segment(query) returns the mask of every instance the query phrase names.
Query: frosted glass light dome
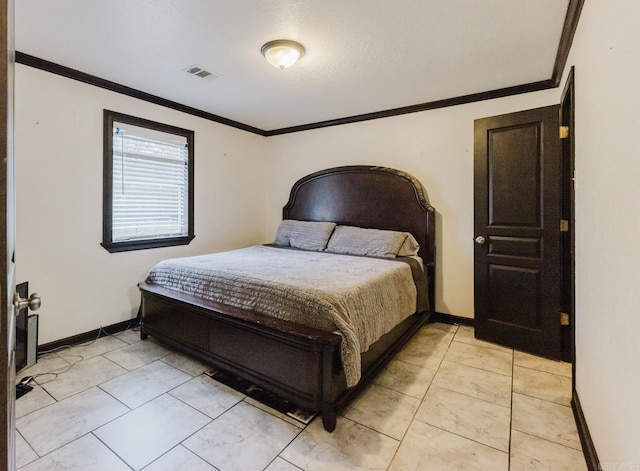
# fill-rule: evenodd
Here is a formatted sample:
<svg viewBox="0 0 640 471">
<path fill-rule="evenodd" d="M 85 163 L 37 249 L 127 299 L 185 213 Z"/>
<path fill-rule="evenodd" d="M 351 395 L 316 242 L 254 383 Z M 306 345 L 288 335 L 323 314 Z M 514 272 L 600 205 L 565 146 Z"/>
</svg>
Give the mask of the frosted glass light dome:
<svg viewBox="0 0 640 471">
<path fill-rule="evenodd" d="M 303 46 L 295 41 L 287 40 L 275 40 L 267 43 L 262 46 L 261 51 L 264 56 L 271 65 L 281 70 L 289 67 L 296 63 L 304 54 L 305 50 Z"/>
</svg>

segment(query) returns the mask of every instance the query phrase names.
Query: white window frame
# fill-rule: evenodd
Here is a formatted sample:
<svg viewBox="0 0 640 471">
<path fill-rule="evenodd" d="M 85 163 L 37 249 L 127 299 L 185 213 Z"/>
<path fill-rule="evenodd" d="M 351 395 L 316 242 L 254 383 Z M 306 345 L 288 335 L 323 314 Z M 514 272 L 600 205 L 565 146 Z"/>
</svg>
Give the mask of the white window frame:
<svg viewBox="0 0 640 471">
<path fill-rule="evenodd" d="M 118 252 L 189 244 L 194 237 L 193 217 L 194 147 L 194 132 L 180 128 L 104 109 L 103 192 L 103 241 L 101 245 L 110 252 Z M 167 205 L 164 213 L 162 205 Z"/>
</svg>

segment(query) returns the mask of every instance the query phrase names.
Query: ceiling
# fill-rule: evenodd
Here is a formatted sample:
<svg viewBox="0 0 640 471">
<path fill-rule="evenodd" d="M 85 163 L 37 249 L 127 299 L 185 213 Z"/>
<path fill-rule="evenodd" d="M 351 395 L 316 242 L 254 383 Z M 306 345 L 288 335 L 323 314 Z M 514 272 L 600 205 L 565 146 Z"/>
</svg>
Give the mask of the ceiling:
<svg viewBox="0 0 640 471">
<path fill-rule="evenodd" d="M 573 2 L 564 0 L 277 0 L 21 0 L 15 1 L 16 51 L 268 132 L 287 128 L 398 109 L 492 91 L 554 80 L 556 62 L 566 37 L 565 20 Z M 276 39 L 293 39 L 303 44 L 307 53 L 295 66 L 281 71 L 269 65 L 259 51 L 263 43 Z M 183 70 L 195 64 L 214 72 L 218 77 L 210 81 L 190 75 Z"/>
</svg>

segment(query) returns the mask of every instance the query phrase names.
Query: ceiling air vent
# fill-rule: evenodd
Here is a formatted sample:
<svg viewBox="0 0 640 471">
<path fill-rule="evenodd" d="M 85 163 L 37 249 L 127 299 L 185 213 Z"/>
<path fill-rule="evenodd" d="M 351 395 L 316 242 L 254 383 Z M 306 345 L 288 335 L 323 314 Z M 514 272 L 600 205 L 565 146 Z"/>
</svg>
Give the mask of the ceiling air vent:
<svg viewBox="0 0 640 471">
<path fill-rule="evenodd" d="M 197 77 L 208 80 L 212 80 L 220 76 L 217 74 L 197 65 L 193 65 L 182 70 L 188 73 Z"/>
</svg>

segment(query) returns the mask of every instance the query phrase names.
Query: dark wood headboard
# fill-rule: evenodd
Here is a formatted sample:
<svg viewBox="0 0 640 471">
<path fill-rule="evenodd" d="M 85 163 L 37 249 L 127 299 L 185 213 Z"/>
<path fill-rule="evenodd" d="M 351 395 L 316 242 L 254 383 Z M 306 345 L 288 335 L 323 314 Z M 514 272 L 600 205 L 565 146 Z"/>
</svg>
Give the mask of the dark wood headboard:
<svg viewBox="0 0 640 471">
<path fill-rule="evenodd" d="M 430 287 L 432 292 L 435 266 L 435 210 L 429 203 L 423 186 L 414 176 L 401 171 L 385 167 L 371 166 L 343 166 L 319 171 L 301 178 L 293 185 L 289 200 L 283 209 L 283 219 L 290 219 L 316 221 L 330 221 L 345 225 L 410 232 L 420 244 L 419 254 L 429 269 Z"/>
</svg>

